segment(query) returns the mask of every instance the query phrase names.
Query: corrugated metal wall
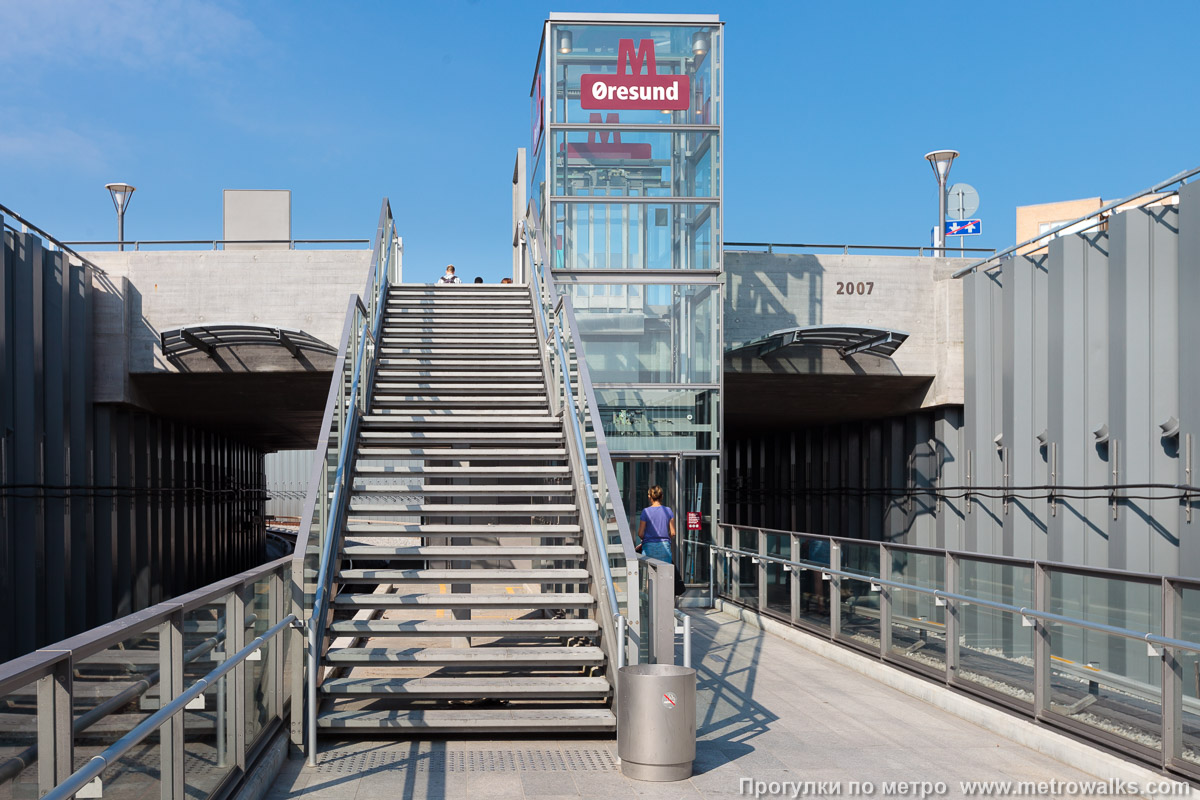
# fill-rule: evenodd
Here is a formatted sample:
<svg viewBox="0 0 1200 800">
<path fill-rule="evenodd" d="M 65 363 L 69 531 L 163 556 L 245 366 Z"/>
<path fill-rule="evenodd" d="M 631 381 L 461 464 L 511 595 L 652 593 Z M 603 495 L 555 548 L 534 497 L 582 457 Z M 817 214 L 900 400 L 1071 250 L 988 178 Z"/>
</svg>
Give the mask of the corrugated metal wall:
<svg viewBox="0 0 1200 800">
<path fill-rule="evenodd" d="M 766 436 L 729 433 L 725 459 L 726 491 L 724 521 L 1158 574 L 1200 575 L 1200 513 L 1186 488 L 1197 485 L 1194 464 L 1200 442 L 1200 361 L 1187 345 L 1200 340 L 1200 184 L 1182 187 L 1178 205 L 1132 210 L 1111 217 L 1105 229 L 1055 239 L 1044 254 L 1004 259 L 997 268 L 965 277 L 965 405 L 881 420 L 780 431 Z"/>
<path fill-rule="evenodd" d="M 0 268 L 0 522 L 0 657 L 3 661 L 259 563 L 264 553 L 262 453 L 229 439 L 133 409 L 92 403 L 92 276 L 88 268 L 70 265 L 61 252 L 46 250 L 34 235 L 5 230 Z"/>
<path fill-rule="evenodd" d="M 268 516 L 277 518 L 298 517 L 302 515 L 315 451 L 310 449 L 281 451 L 267 454 L 265 458 L 266 512 Z"/>
<path fill-rule="evenodd" d="M 963 411 L 956 406 L 885 419 L 807 427 L 765 435 L 730 432 L 724 458 L 726 481 L 723 521 L 731 523 L 938 547 L 961 548 L 963 540 L 963 499 L 959 491 L 936 492 L 941 487 L 959 487 L 962 482 L 961 436 Z"/>
<path fill-rule="evenodd" d="M 966 446 L 972 487 L 1001 486 L 967 512 L 966 550 L 1145 572 L 1200 575 L 1200 549 L 1181 486 L 1196 484 L 1190 466 L 1200 434 L 1200 365 L 1188 346 L 1200 331 L 1200 185 L 1182 188 L 1178 206 L 1131 210 L 1112 216 L 1105 229 L 1055 239 L 1043 255 L 1008 258 L 990 273 L 977 272 L 965 278 L 966 346 Z M 1180 422 L 1179 435 L 1172 435 L 1171 420 Z"/>
</svg>

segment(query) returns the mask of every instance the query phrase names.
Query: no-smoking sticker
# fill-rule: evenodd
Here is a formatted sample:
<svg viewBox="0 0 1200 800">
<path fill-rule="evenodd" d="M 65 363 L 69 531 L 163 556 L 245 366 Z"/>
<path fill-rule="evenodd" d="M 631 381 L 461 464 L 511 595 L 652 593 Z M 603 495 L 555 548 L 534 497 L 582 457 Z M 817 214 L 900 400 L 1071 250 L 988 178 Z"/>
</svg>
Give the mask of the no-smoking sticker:
<svg viewBox="0 0 1200 800">
<path fill-rule="evenodd" d="M 667 692 L 663 694 L 663 699 L 662 701 L 665 708 L 670 709 L 674 709 L 677 704 L 677 699 L 675 693 L 671 692 Z"/>
</svg>

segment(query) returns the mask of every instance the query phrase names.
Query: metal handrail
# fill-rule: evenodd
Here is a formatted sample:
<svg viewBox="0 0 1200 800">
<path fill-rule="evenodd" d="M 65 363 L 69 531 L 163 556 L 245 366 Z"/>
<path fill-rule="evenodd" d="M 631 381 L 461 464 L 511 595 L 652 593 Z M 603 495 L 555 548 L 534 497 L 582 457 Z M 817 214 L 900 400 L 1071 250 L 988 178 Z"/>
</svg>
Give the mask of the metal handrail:
<svg viewBox="0 0 1200 800">
<path fill-rule="evenodd" d="M 916 252 L 919 256 L 923 256 L 926 250 L 932 255 L 943 249 L 930 246 L 902 246 L 880 245 L 834 244 L 798 243 L 748 242 L 727 242 L 723 244 L 724 250 L 728 251 L 732 248 L 747 247 L 755 247 L 766 248 L 766 252 L 773 253 L 775 248 L 804 249 L 822 249 L 841 250 L 843 254 L 848 254 L 852 251 L 856 250 Z M 962 253 L 967 252 L 996 253 L 995 248 L 968 248 L 946 247 L 945 251 L 956 250 Z"/>
<path fill-rule="evenodd" d="M 1016 566 L 1039 566 L 1054 570 L 1088 574 L 1093 577 L 1158 582 L 1164 579 L 1176 583 L 1186 583 L 1200 590 L 1200 578 L 1094 567 L 1045 560 L 1023 559 L 1018 557 L 906 544 L 895 542 L 885 542 L 888 548 L 912 553 L 946 556 L 971 560 L 979 560 Z M 859 547 L 880 545 L 879 541 L 799 531 L 790 531 L 738 524 L 722 523 L 722 527 L 732 530 L 762 532 L 769 535 L 799 536 L 814 539 L 823 539 L 842 545 L 846 544 Z M 692 543 L 707 544 L 693 540 L 687 540 Z"/>
<path fill-rule="evenodd" d="M 988 264 L 997 262 L 1021 249 L 1042 241 L 1053 238 L 1058 234 L 1072 227 L 1091 219 L 1095 218 L 1095 224 L 1080 229 L 1075 232 L 1082 232 L 1102 223 L 1111 211 L 1148 195 L 1156 194 L 1173 185 L 1186 183 L 1187 179 L 1200 173 L 1200 166 L 1179 173 L 1161 182 L 1119 200 L 1111 202 L 1087 214 L 1069 222 L 1064 223 L 1035 237 L 995 253 L 992 257 L 977 262 L 955 272 L 952 277 L 957 278 L 962 277 Z M 1155 197 L 1151 202 L 1163 199 Z"/>
<path fill-rule="evenodd" d="M 284 557 L 125 616 L 0 665 L 0 696 L 14 694 L 39 679 L 52 675 L 56 667 L 65 662 L 76 664 L 86 663 L 88 658 L 136 635 L 153 630 L 177 617 L 210 605 L 215 600 L 281 571 L 290 559 Z M 161 672 L 156 670 L 119 693 L 84 713 L 67 719 L 72 736 L 86 730 L 162 680 Z M 19 753 L 0 760 L 0 783 L 10 780 L 40 758 L 39 745 L 34 744 Z M 209 652 L 229 634 L 226 628 L 220 628 L 215 634 L 181 655 L 179 664 L 184 667 Z M 249 612 L 242 622 L 247 626 L 254 624 L 259 616 Z"/>
<path fill-rule="evenodd" d="M 593 500 L 587 504 L 592 520 L 593 534 L 602 557 L 599 560 L 603 569 L 611 613 L 615 616 L 620 614 L 611 567 L 607 554 L 608 543 L 604 536 L 604 530 L 598 509 L 598 502 L 589 487 L 588 496 Z M 587 478 L 586 453 L 586 444 L 575 408 L 574 392 L 567 391 L 563 393 L 570 408 L 564 410 L 564 417 L 569 419 L 580 457 L 584 460 L 583 473 Z M 559 357 L 560 369 L 565 386 L 570 387 L 571 383 L 563 337 L 559 334 L 556 325 L 555 346 Z"/>
<path fill-rule="evenodd" d="M 152 246 L 169 245 L 211 245 L 213 250 L 222 249 L 217 245 L 276 245 L 287 244 L 289 250 L 296 249 L 297 244 L 353 244 L 368 245 L 372 243 L 370 239 L 309 238 L 311 239 L 225 239 L 129 240 L 124 241 L 98 240 L 86 240 L 63 242 L 62 245 L 81 246 L 132 246 L 133 251 L 138 251 L 142 245 Z"/>
<path fill-rule="evenodd" d="M 309 751 L 311 764 L 315 763 L 316 715 L 318 672 L 326 628 L 328 596 L 332 588 L 332 565 L 336 554 L 335 545 L 340 542 L 341 504 L 345 482 L 345 470 L 353 452 L 358 429 L 357 396 L 368 334 L 368 325 L 364 322 L 355 361 L 349 396 L 353 413 L 348 414 L 348 423 L 342 437 L 334 486 L 320 559 L 309 629 L 310 658 L 308 680 L 308 715 L 310 740 Z"/>
<path fill-rule="evenodd" d="M 638 578 L 638 564 L 624 507 L 613 493 L 617 484 L 610 454 L 600 420 L 597 403 L 581 343 L 577 337 L 578 329 L 570 297 L 558 292 L 543 245 L 523 220 L 519 228 L 528 248 L 532 249 L 535 257 L 530 259 L 531 289 L 535 294 L 541 335 L 548 345 L 552 340 L 559 361 L 564 395 L 570 405 L 562 411 L 570 420 L 572 435 L 582 463 L 581 476 L 588 484 L 588 515 L 604 577 L 604 588 L 616 633 L 616 658 L 618 665 L 624 663 L 627 634 L 630 627 L 636 634 L 641 628 L 635 595 Z M 587 461 L 587 447 L 576 406 L 576 387 L 581 391 L 580 401 L 593 424 L 596 443 L 597 467 L 606 486 L 626 567 L 627 617 L 621 614 L 608 551 L 609 543 L 606 533 L 607 510 L 600 507 L 600 498 L 592 483 Z M 567 354 L 567 338 L 574 349 L 579 386 L 575 387 L 571 380 Z M 553 315 L 561 315 L 566 324 L 549 324 L 548 304 L 554 302 Z"/>
<path fill-rule="evenodd" d="M 1192 642 L 1057 614 L 1023 606 L 1018 606 L 906 583 L 867 574 L 851 572 L 811 562 L 800 562 L 752 551 L 712 543 L 684 540 L 688 543 L 703 545 L 712 549 L 804 570 L 815 571 L 830 575 L 927 595 L 967 605 L 976 605 L 1045 621 L 1066 624 L 1136 641 L 1142 641 L 1173 649 L 1194 651 L 1200 653 L 1200 642 Z"/>
<path fill-rule="evenodd" d="M 607 444 L 607 436 L 599 422 L 599 405 L 595 395 L 594 386 L 590 376 L 590 369 L 582 355 L 583 351 L 580 343 L 576 342 L 579 380 L 589 409 L 597 423 L 594 428 L 597 445 L 599 468 L 603 471 L 606 485 L 614 488 L 618 485 L 610 451 Z M 624 554 L 628 558 L 632 555 L 636 557 L 636 546 L 633 541 L 632 532 L 623 504 L 613 502 L 614 513 L 617 518 L 617 526 Z M 561 295 L 563 311 L 573 336 L 579 329 L 571 299 L 565 294 Z"/>
<path fill-rule="evenodd" d="M 64 243 L 10 209 L 0 204 L 0 218 L 9 217 L 18 220 L 25 229 L 32 231 L 61 250 L 79 259 L 81 263 L 94 268 L 99 269 L 96 265 L 68 246 L 68 243 Z M 15 231 L 22 232 L 4 221 L 3 226 Z"/>
<path fill-rule="evenodd" d="M 95 756 L 86 764 L 44 796 L 50 800 L 66 800 L 72 797 L 87 784 L 153 732 L 186 707 L 188 703 L 205 692 L 208 688 L 291 624 L 297 617 L 290 613 L 278 623 L 196 682 L 177 697 L 167 703 L 101 753 Z"/>
<path fill-rule="evenodd" d="M 588 367 L 584 358 L 582 344 L 576 337 L 578 326 L 571 298 L 565 294 L 559 294 L 551 269 L 547 267 L 538 271 L 545 281 L 552 296 L 557 295 L 557 308 L 561 307 L 566 317 L 577 356 L 579 379 L 586 401 L 589 412 L 595 420 L 599 420 L 598 411 L 599 407 Z M 606 435 L 601 424 L 595 424 L 594 429 L 598 454 L 598 463 L 604 474 L 606 484 L 611 487 L 618 486 Z M 626 559 L 636 559 L 635 546 L 625 509 L 620 503 L 613 503 L 617 527 Z M 539 257 L 539 264 L 548 264 L 542 242 L 535 236 L 531 237 L 527 234 L 527 239 L 533 238 Z M 549 323 L 543 319 L 544 325 Z"/>
<path fill-rule="evenodd" d="M 352 295 L 329 393 L 303 518 L 292 560 L 295 598 L 303 597 L 304 563 L 309 551 L 318 498 L 327 503 L 312 606 L 308 620 L 308 638 L 305 722 L 308 734 L 308 763 L 315 765 L 317 749 L 317 690 L 320 677 L 320 662 L 327 630 L 328 608 L 333 587 L 334 564 L 342 538 L 343 509 L 348 493 L 347 483 L 356 445 L 360 417 L 368 411 L 374 379 L 374 348 L 380 336 L 392 269 L 400 267 L 401 245 L 396 232 L 389 201 L 385 198 L 381 208 L 366 284 L 361 295 Z M 328 450 L 335 417 L 338 421 L 339 443 L 332 495 L 328 497 Z M 352 364 L 352 375 L 348 394 L 344 393 L 346 360 L 350 356 L 351 340 L 357 338 Z"/>
</svg>

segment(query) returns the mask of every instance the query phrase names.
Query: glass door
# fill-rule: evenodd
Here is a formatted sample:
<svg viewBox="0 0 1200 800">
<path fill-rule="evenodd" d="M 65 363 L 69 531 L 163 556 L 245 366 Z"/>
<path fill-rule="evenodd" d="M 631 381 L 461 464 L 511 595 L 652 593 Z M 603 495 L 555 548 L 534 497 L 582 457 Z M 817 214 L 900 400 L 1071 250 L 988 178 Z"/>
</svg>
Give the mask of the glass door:
<svg viewBox="0 0 1200 800">
<path fill-rule="evenodd" d="M 664 489 L 663 504 L 673 509 L 676 515 L 676 531 L 679 536 L 684 528 L 684 515 L 680 508 L 677 478 L 678 474 L 677 464 L 678 458 L 674 456 L 630 457 L 613 456 L 614 466 L 621 496 L 636 544 L 641 510 L 650 504 L 647 495 L 650 487 L 657 485 Z"/>
</svg>

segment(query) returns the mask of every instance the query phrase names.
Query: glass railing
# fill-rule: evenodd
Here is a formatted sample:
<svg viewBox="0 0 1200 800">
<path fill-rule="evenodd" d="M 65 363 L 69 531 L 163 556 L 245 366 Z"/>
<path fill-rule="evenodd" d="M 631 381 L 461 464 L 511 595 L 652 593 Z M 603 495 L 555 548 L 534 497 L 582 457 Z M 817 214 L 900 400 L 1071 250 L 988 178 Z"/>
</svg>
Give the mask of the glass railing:
<svg viewBox="0 0 1200 800">
<path fill-rule="evenodd" d="M 350 298 L 325 410 L 297 544 L 291 563 L 296 615 L 308 621 L 308 647 L 304 656 L 299 645 L 291 666 L 297 683 L 306 670 L 308 755 L 312 764 L 316 754 L 316 696 L 319 673 L 317 655 L 322 652 L 330 613 L 330 599 L 335 593 L 334 576 L 353 479 L 353 462 L 360 418 L 369 410 L 378 340 L 385 312 L 389 286 L 401 282 L 402 244 L 397 234 L 389 202 L 384 200 L 374 241 L 367 282 L 363 293 Z M 294 721 L 293 742 L 300 744 L 304 733 Z"/>
<path fill-rule="evenodd" d="M 596 398 L 578 334 L 579 328 L 570 298 L 557 291 L 543 248 L 530 227 L 524 226 L 528 274 L 532 275 L 531 288 L 539 319 L 539 334 L 549 354 L 549 393 L 552 412 L 563 416 L 568 449 L 574 472 L 587 488 L 588 506 L 579 510 L 588 552 L 595 552 L 597 572 L 603 576 L 597 601 L 608 606 L 608 644 L 600 637 L 610 663 L 637 663 L 641 640 L 642 617 L 638 594 L 638 561 L 599 414 Z M 628 638 L 619 660 L 611 643 L 615 642 L 616 618 L 623 617 Z"/>
<path fill-rule="evenodd" d="M 811 534 L 722 525 L 715 544 L 692 542 L 711 563 L 713 596 L 767 616 L 1086 738 L 1102 746 L 1195 777 L 1200 776 L 1200 580 L 1108 570 Z"/>
<path fill-rule="evenodd" d="M 284 723 L 295 687 L 284 668 L 285 631 L 296 617 L 289 613 L 290 559 L 282 558 L 0 665 L 0 797 L 69 797 L 73 795 L 112 798 L 225 796 L 246 773 Z"/>
</svg>

